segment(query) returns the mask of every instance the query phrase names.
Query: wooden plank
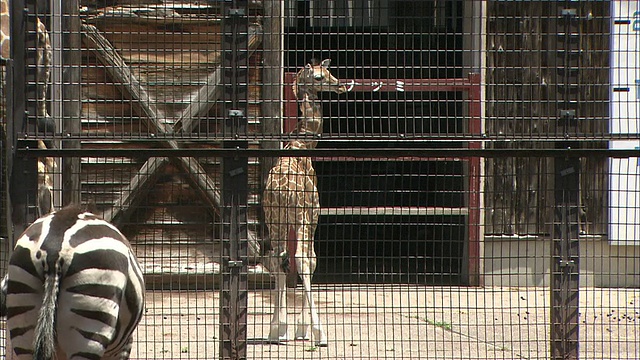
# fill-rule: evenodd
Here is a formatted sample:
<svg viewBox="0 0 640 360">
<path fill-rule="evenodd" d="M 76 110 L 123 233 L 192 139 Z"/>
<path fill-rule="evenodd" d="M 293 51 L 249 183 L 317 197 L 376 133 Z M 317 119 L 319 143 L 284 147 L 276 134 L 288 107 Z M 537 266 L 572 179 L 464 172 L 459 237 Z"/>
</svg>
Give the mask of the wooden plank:
<svg viewBox="0 0 640 360">
<path fill-rule="evenodd" d="M 114 23 L 128 26 L 149 25 L 159 26 L 160 24 L 180 26 L 213 24 L 219 24 L 223 21 L 221 17 L 214 17 L 207 10 L 213 8 L 209 5 L 184 4 L 186 7 L 179 4 L 141 5 L 139 1 L 133 6 L 121 6 L 104 8 L 95 14 L 86 17 L 85 21 L 89 23 Z M 185 9 L 190 9 L 196 11 L 196 13 L 189 14 Z M 206 15 L 201 15 L 203 11 Z"/>
<path fill-rule="evenodd" d="M 150 67 L 149 65 L 161 66 L 166 67 L 161 70 L 163 75 L 169 75 L 165 72 L 168 71 L 167 67 L 184 67 L 193 70 L 201 69 L 204 70 L 211 65 L 218 65 L 220 60 L 220 55 L 218 51 L 207 51 L 195 52 L 194 48 L 189 51 L 186 49 L 181 52 L 175 49 L 160 50 L 155 47 L 152 49 L 145 49 L 135 48 L 130 50 L 118 48 L 121 56 L 129 64 L 135 65 L 139 69 L 145 66 Z M 118 45 L 112 42 L 116 46 Z"/>
<path fill-rule="evenodd" d="M 141 197 L 148 192 L 159 175 L 159 171 L 168 159 L 166 158 L 150 158 L 137 173 L 132 180 L 130 185 L 123 189 L 121 198 L 117 199 L 112 209 L 104 214 L 105 219 L 117 223 L 121 219 L 126 219 Z M 219 215 L 221 205 L 220 198 L 220 194 L 215 182 L 210 178 L 202 167 L 195 158 L 179 157 L 171 161 L 184 171 L 193 186 L 193 188 L 199 192 L 210 206 L 214 213 Z M 256 241 L 251 247 L 258 251 L 254 254 L 259 254 L 259 246 Z M 169 141 L 172 147 L 178 144 L 174 141 Z"/>
<path fill-rule="evenodd" d="M 140 261 L 143 268 L 145 282 L 148 289 L 155 289 L 153 290 L 165 289 L 174 291 L 179 290 L 206 290 L 219 289 L 221 277 L 220 266 L 218 263 L 197 263 L 191 266 L 185 267 L 177 267 L 172 264 L 167 265 L 149 262 L 142 258 Z M 273 280 L 270 274 L 260 265 L 248 267 L 248 277 L 249 289 L 269 289 L 273 287 Z"/>
<path fill-rule="evenodd" d="M 163 28 L 156 28 L 149 26 L 145 26 L 138 30 L 125 27 L 119 28 L 115 25 L 111 24 L 105 24 L 99 28 L 104 30 L 109 41 L 120 50 L 126 53 L 147 53 L 151 51 L 163 53 L 187 53 L 191 55 L 199 53 L 205 53 L 220 49 L 220 35 L 215 33 L 219 27 L 210 27 L 206 29 L 207 31 L 199 34 L 190 32 L 170 32 Z M 205 31 L 204 27 L 201 31 Z"/>
</svg>

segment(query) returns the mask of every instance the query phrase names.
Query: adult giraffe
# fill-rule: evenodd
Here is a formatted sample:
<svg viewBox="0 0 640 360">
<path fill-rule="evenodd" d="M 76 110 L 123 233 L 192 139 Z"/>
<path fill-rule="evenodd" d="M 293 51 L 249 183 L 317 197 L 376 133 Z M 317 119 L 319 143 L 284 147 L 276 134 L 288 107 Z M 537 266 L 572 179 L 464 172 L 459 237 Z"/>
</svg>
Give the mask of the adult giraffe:
<svg viewBox="0 0 640 360">
<path fill-rule="evenodd" d="M 36 60 L 37 77 L 36 81 L 37 91 L 37 110 L 38 130 L 50 133 L 55 131 L 55 125 L 47 111 L 47 103 L 46 103 L 52 60 L 52 49 L 48 31 L 44 23 L 38 17 L 37 22 L 37 42 L 36 47 L 37 51 Z M 42 216 L 54 210 L 53 203 L 53 186 L 51 174 L 55 168 L 55 162 L 53 158 L 48 158 L 44 159 L 40 158 L 38 161 L 38 191 L 37 200 L 38 216 Z M 0 60 L 7 61 L 10 57 L 10 8 L 9 0 L 0 0 Z M 6 85 L 3 80 L 0 84 L 2 97 L 4 101 L 5 95 Z M 43 141 L 38 141 L 38 148 L 43 149 L 47 147 Z M 3 117 L 7 111 L 1 111 Z"/>
<path fill-rule="evenodd" d="M 276 296 L 268 339 L 271 343 L 289 340 L 287 329 L 287 321 L 286 276 L 289 256 L 287 249 L 289 231 L 292 227 L 296 235 L 295 263 L 303 282 L 304 290 L 304 300 L 295 335 L 295 339 L 309 339 L 308 330 L 311 326 L 311 339 L 318 346 L 327 346 L 327 338 L 318 316 L 311 290 L 311 279 L 316 267 L 316 255 L 314 249 L 314 235 L 318 221 L 320 207 L 317 186 L 317 178 L 310 157 L 280 157 L 269 173 L 263 197 L 263 207 L 270 236 L 270 248 L 265 257 L 265 265 L 275 277 L 276 285 Z M 317 141 L 314 135 L 322 133 L 322 116 L 321 105 L 317 93 L 321 91 L 332 91 L 339 94 L 348 91 L 328 70 L 330 59 L 319 62 L 313 60 L 297 73 L 293 85 L 293 91 L 299 103 L 301 114 L 296 128 L 292 134 L 309 136 L 309 140 L 301 138 L 288 142 L 285 147 L 289 149 L 306 149 L 315 148 Z M 306 313 L 306 305 L 310 313 Z"/>
</svg>

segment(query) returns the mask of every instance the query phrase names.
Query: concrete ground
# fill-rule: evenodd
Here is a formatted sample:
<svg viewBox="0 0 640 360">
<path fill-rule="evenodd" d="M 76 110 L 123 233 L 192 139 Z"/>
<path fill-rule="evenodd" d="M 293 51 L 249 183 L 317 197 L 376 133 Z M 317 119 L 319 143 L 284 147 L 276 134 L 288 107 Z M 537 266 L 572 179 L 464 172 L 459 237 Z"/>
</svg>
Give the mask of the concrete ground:
<svg viewBox="0 0 640 360">
<path fill-rule="evenodd" d="M 547 288 L 481 288 L 386 285 L 382 286 L 349 286 L 331 285 L 314 287 L 320 316 L 329 338 L 329 347 L 316 349 L 309 341 L 291 341 L 281 345 L 266 344 L 260 340 L 268 333 L 271 308 L 271 291 L 251 291 L 249 295 L 247 354 L 249 359 L 549 359 L 550 299 Z M 194 359 L 210 359 L 218 357 L 218 295 L 210 292 L 151 292 L 148 299 L 148 312 L 138 332 L 133 358 Z M 603 289 L 587 288 L 580 291 L 580 359 L 640 359 L 640 289 Z M 299 288 L 289 296 L 290 305 L 300 310 L 302 295 Z M 295 309 L 291 309 L 288 320 L 295 325 L 296 318 Z"/>
<path fill-rule="evenodd" d="M 329 337 L 329 347 L 316 349 L 309 341 L 291 341 L 281 345 L 266 344 L 260 340 L 268 333 L 271 308 L 271 292 L 267 290 L 249 291 L 247 355 L 249 359 L 549 359 L 550 301 L 547 288 L 480 288 L 389 285 L 363 286 L 320 285 L 314 287 L 321 320 Z M 137 332 L 132 359 L 216 359 L 219 353 L 218 294 L 214 292 L 182 292 L 148 291 L 146 314 Z M 585 288 L 580 291 L 580 359 L 640 359 L 640 289 L 607 289 Z M 299 288 L 289 295 L 290 306 L 300 309 L 302 295 Z M 295 324 L 296 316 L 292 307 L 289 317 L 290 323 Z"/>
</svg>

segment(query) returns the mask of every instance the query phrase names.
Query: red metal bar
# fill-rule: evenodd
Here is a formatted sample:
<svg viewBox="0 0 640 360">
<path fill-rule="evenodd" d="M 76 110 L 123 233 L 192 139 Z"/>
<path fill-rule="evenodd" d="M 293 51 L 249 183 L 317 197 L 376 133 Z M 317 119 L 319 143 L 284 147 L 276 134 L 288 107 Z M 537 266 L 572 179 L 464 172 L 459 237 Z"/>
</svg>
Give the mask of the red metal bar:
<svg viewBox="0 0 640 360">
<path fill-rule="evenodd" d="M 450 92 L 461 91 L 467 93 L 468 101 L 468 112 L 469 120 L 467 124 L 468 134 L 481 135 L 481 81 L 480 74 L 470 74 L 468 78 L 440 79 L 353 79 L 344 81 L 349 92 Z M 469 285 L 476 286 L 483 286 L 483 278 L 480 272 L 480 193 L 480 178 L 481 162 L 479 157 L 461 159 L 469 162 L 468 189 L 468 265 Z M 297 121 L 297 104 L 291 86 L 295 77 L 295 73 L 285 73 L 285 98 L 284 131 L 289 132 L 295 129 Z M 479 149 L 483 145 L 478 141 L 469 141 L 467 147 L 473 149 Z M 317 161 L 337 160 L 334 158 L 317 157 Z M 439 158 L 436 160 L 456 160 L 461 158 L 452 157 L 448 158 Z M 412 160 L 426 160 L 423 158 L 401 158 Z M 340 160 L 352 160 L 346 157 Z M 295 237 L 293 237 L 293 244 L 295 244 Z M 352 159 L 360 161 L 365 159 Z"/>
<path fill-rule="evenodd" d="M 471 74 L 467 79 L 463 78 L 443 79 L 351 79 L 343 81 L 347 87 L 348 92 L 450 92 L 461 91 L 470 93 L 474 87 L 479 86 L 479 75 L 475 74 Z M 284 131 L 289 132 L 294 130 L 297 122 L 297 103 L 291 86 L 295 78 L 295 73 L 288 72 L 284 74 L 285 86 L 285 90 L 284 99 L 285 103 L 284 116 Z"/>
<path fill-rule="evenodd" d="M 294 81 L 296 73 L 285 73 L 284 78 L 285 82 L 284 91 L 284 112 L 283 129 L 286 134 L 292 131 L 296 128 L 297 120 L 297 115 L 298 111 L 297 100 L 293 92 L 292 85 Z"/>
</svg>

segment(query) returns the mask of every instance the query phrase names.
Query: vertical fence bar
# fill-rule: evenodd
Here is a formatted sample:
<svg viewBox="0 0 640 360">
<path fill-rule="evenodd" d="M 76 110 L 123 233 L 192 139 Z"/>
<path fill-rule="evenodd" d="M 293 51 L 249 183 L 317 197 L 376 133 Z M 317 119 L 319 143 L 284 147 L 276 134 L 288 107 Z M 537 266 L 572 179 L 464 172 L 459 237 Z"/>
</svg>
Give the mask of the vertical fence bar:
<svg viewBox="0 0 640 360">
<path fill-rule="evenodd" d="M 576 157 L 556 158 L 554 163 L 555 183 L 554 196 L 555 200 L 554 221 L 552 234 L 551 295 L 551 359 L 579 359 L 579 353 L 579 219 L 579 191 L 580 159 Z M 557 17 L 555 21 L 559 22 L 551 35 L 556 37 L 557 44 L 556 58 L 558 109 L 558 124 L 557 131 L 561 131 L 566 141 L 556 142 L 556 148 L 566 149 L 575 148 L 580 144 L 569 139 L 577 133 L 577 109 L 579 50 L 574 49 L 579 37 L 577 2 L 567 1 L 558 5 Z"/>
<path fill-rule="evenodd" d="M 480 241 L 481 237 L 480 208 L 480 198 L 481 194 L 480 186 L 481 160 L 479 157 L 469 158 L 469 183 L 468 206 L 469 211 L 468 222 L 468 279 L 467 283 L 472 286 L 483 286 L 480 261 L 481 257 Z M 468 94 L 469 108 L 469 133 L 476 135 L 481 134 L 481 79 L 480 74 L 469 74 L 469 79 L 470 85 Z M 481 142 L 469 142 L 469 148 L 474 149 L 478 149 L 482 148 Z"/>
<path fill-rule="evenodd" d="M 248 241 L 247 224 L 248 158 L 239 152 L 248 147 L 248 142 L 242 139 L 247 133 L 248 65 L 248 4 L 246 0 L 236 0 L 226 3 L 223 30 L 223 59 L 224 113 L 226 117 L 223 131 L 225 137 L 224 148 L 237 149 L 239 153 L 237 157 L 223 159 L 223 168 L 222 189 L 223 195 L 222 218 L 223 225 L 222 248 L 222 274 L 220 302 L 220 359 L 247 359 L 247 321 L 248 299 L 247 251 Z"/>
<path fill-rule="evenodd" d="M 264 18 L 263 22 L 264 30 L 263 42 L 262 83 L 262 132 L 271 135 L 282 133 L 283 96 L 283 86 L 282 82 L 283 74 L 283 15 L 284 0 L 263 0 L 264 14 Z M 262 169 L 261 179 L 263 184 L 266 181 L 269 171 L 275 163 L 275 158 L 262 158 L 260 161 Z M 280 148 L 280 141 L 261 141 L 261 147 L 266 149 L 273 148 Z"/>
<path fill-rule="evenodd" d="M 14 62 L 11 57 L 5 62 L 6 70 L 2 73 L 3 77 L 5 89 L 2 93 L 5 101 L 5 106 L 4 121 L 6 128 L 0 126 L 0 131 L 2 131 L 4 136 L 3 141 L 7 141 L 5 145 L 3 142 L 3 175 L 3 185 L 2 190 L 6 196 L 3 199 L 2 204 L 4 233 L 8 240 L 12 240 L 12 215 L 11 202 L 9 198 L 11 193 L 11 172 L 16 142 L 14 116 L 14 91 L 9 93 L 6 89 L 13 89 Z M 13 13 L 13 8 L 8 10 Z"/>
<path fill-rule="evenodd" d="M 37 115 L 37 74 L 36 61 L 37 36 L 36 32 L 37 24 L 37 16 L 44 7 L 39 1 L 26 1 L 14 0 L 11 4 L 11 54 L 13 61 L 11 69 L 12 98 L 10 102 L 12 109 L 12 123 L 8 130 L 13 136 L 11 147 L 14 155 L 18 149 L 37 148 L 37 144 L 35 140 L 29 138 L 28 134 L 34 134 L 36 129 L 35 122 L 31 121 Z M 10 193 L 13 230 L 13 238 L 24 230 L 28 224 L 34 221 L 37 216 L 36 192 L 37 186 L 37 164 L 35 158 L 21 157 L 13 155 L 11 165 Z"/>
<path fill-rule="evenodd" d="M 79 134 L 81 130 L 81 103 L 82 99 L 81 72 L 82 59 L 81 46 L 81 23 L 79 15 L 79 0 L 67 0 L 62 3 L 62 63 L 63 67 L 62 80 L 63 85 L 62 98 L 62 129 L 65 134 Z M 68 157 L 62 160 L 62 201 L 64 205 L 80 203 L 80 159 Z M 63 142 L 63 148 L 80 148 L 80 140 L 67 140 Z"/>
</svg>

